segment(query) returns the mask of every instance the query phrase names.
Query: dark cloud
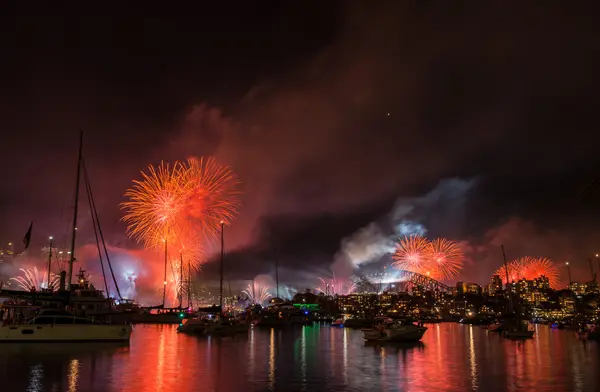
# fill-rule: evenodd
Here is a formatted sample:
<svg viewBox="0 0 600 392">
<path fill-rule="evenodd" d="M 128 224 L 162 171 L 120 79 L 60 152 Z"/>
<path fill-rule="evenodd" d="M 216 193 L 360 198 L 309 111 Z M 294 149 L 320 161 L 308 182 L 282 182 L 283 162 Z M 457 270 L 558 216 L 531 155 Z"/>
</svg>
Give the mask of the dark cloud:
<svg viewBox="0 0 600 392">
<path fill-rule="evenodd" d="M 8 22 L 8 64 L 2 76 L 13 96 L 0 99 L 3 129 L 12 130 L 0 162 L 7 170 L 2 190 L 3 216 L 14 228 L 4 228 L 2 235 L 14 239 L 32 218 L 42 220 L 37 228 L 45 234 L 67 225 L 73 184 L 77 126 L 86 127 L 86 153 L 103 223 L 113 243 L 134 246 L 124 240 L 117 206 L 126 187 L 148 163 L 214 153 L 219 161 L 232 165 L 244 185 L 242 214 L 227 234 L 228 260 L 238 276 L 268 272 L 273 257 L 280 257 L 291 278 L 300 271 L 328 271 L 343 238 L 387 215 L 399 197 L 415 198 L 428 193 L 442 178 L 479 178 L 477 187 L 459 208 L 424 212 L 434 235 L 450 236 L 480 247 L 494 230 L 518 233 L 507 237 L 505 246 L 525 253 L 542 252 L 559 257 L 583 257 L 575 239 L 591 242 L 594 212 L 599 212 L 597 193 L 580 200 L 576 196 L 598 174 L 597 132 L 599 37 L 595 17 L 597 4 L 547 4 L 542 8 L 520 2 L 497 2 L 459 7 L 436 1 L 409 2 L 330 2 L 327 7 L 312 8 L 312 3 L 282 6 L 244 6 L 236 17 L 217 7 L 200 18 L 133 17 L 126 12 L 108 23 L 102 18 L 82 18 L 75 28 L 65 23 L 51 24 L 35 18 L 26 23 L 37 25 L 23 41 L 16 40 L 24 27 Z M 527 245 L 513 245 L 525 229 L 504 225 L 511 215 L 535 226 L 540 245 L 557 237 L 569 239 L 561 252 Z M 469 272 L 464 278 L 483 280 L 492 269 L 490 258 L 477 254 L 482 274 Z"/>
</svg>

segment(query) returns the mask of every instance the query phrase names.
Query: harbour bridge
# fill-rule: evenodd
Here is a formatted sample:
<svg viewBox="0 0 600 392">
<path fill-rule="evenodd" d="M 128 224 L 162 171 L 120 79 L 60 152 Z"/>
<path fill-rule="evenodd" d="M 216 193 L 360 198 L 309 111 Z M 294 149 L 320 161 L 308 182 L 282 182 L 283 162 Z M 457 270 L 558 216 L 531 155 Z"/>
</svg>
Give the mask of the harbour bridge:
<svg viewBox="0 0 600 392">
<path fill-rule="evenodd" d="M 365 275 L 355 275 L 355 281 L 356 287 L 355 292 L 407 291 L 410 286 L 415 286 L 420 288 L 425 291 L 434 291 L 446 293 L 452 293 L 452 288 L 440 282 L 425 275 L 410 271 L 404 270 L 396 270 L 394 269 L 392 273 L 378 272 Z"/>
</svg>

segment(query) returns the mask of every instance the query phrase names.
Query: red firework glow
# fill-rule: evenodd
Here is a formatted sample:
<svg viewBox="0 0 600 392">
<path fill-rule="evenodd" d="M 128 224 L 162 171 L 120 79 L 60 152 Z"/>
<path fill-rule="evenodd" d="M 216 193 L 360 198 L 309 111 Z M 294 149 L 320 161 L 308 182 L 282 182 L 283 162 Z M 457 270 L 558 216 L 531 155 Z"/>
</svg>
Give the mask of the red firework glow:
<svg viewBox="0 0 600 392">
<path fill-rule="evenodd" d="M 531 280 L 544 276 L 548 279 L 550 287 L 557 288 L 560 284 L 559 271 L 550 259 L 541 257 L 534 257 L 526 256 L 512 261 L 508 263 L 508 274 L 510 282 L 522 279 Z M 503 284 L 506 284 L 506 268 L 503 266 L 496 270 L 494 274 L 499 275 L 502 280 Z"/>
<path fill-rule="evenodd" d="M 438 280 L 447 280 L 457 276 L 462 268 L 464 257 L 463 253 L 460 248 L 455 242 L 442 238 L 438 238 L 430 242 L 426 238 L 415 235 L 403 238 L 397 246 L 394 256 L 395 261 L 393 265 L 395 268 L 409 271 L 419 273 Z"/>
<path fill-rule="evenodd" d="M 221 222 L 228 226 L 235 217 L 240 203 L 238 199 L 240 193 L 236 188 L 239 183 L 236 176 L 229 167 L 220 165 L 212 158 L 191 158 L 184 162 L 176 162 L 172 165 L 162 162 L 156 167 L 150 166 L 147 173 L 142 172 L 143 180 L 134 182 L 134 186 L 126 191 L 125 196 L 129 197 L 129 201 L 122 203 L 120 207 L 127 212 L 122 219 L 128 224 L 128 235 L 148 247 L 163 247 L 166 240 L 169 253 L 176 254 L 182 253 L 192 261 L 192 267 L 198 269 L 203 261 L 202 248 L 206 241 L 213 239 L 218 235 Z"/>
<path fill-rule="evenodd" d="M 425 261 L 426 250 L 429 244 L 426 238 L 416 235 L 412 235 L 407 237 L 402 238 L 397 247 L 394 257 L 395 261 L 394 266 L 399 269 L 414 271 L 421 270 Z"/>
</svg>

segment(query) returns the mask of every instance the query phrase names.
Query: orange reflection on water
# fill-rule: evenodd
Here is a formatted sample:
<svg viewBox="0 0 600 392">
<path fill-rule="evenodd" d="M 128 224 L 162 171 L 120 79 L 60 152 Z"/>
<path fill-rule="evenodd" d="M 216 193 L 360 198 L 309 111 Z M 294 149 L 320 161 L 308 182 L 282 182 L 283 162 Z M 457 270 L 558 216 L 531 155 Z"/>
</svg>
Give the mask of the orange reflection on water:
<svg viewBox="0 0 600 392">
<path fill-rule="evenodd" d="M 332 391 L 413 391 L 417 392 L 442 391 L 457 392 L 477 390 L 488 392 L 531 390 L 538 392 L 585 391 L 600 390 L 597 370 L 600 363 L 600 351 L 598 343 L 579 341 L 572 331 L 553 331 L 544 326 L 538 327 L 535 338 L 527 341 L 510 341 L 479 327 L 449 323 L 429 326 L 421 344 L 364 344 L 362 331 L 319 325 L 280 329 L 253 329 L 247 334 L 232 337 L 210 338 L 178 334 L 174 326 L 136 325 L 129 347 L 82 345 L 4 345 L 0 351 L 0 391 L 4 392 L 8 381 L 17 390 L 48 390 L 98 392 L 147 392 L 151 391 L 180 392 L 224 392 L 281 390 Z"/>
</svg>

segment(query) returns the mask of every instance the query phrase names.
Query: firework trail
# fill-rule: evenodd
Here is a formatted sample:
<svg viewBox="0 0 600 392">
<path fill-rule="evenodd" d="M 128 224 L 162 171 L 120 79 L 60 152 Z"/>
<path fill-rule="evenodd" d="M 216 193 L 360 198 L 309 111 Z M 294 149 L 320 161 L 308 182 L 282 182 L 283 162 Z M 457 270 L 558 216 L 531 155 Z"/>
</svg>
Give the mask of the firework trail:
<svg viewBox="0 0 600 392">
<path fill-rule="evenodd" d="M 321 286 L 316 288 L 316 290 L 329 295 L 348 295 L 352 293 L 356 288 L 356 283 L 352 282 L 344 282 L 346 281 L 336 279 L 335 274 L 329 282 L 322 278 L 318 278 L 321 282 Z"/>
<path fill-rule="evenodd" d="M 184 162 L 176 162 L 171 165 L 163 162 L 156 168 L 149 166 L 148 173 L 142 172 L 143 180 L 134 182 L 133 187 L 127 190 L 125 194 L 130 200 L 121 204 L 121 208 L 126 211 L 122 220 L 126 222 L 128 235 L 148 247 L 163 247 L 165 240 L 170 253 L 183 252 L 192 262 L 192 266 L 196 271 L 203 262 L 202 249 L 206 241 L 213 239 L 219 234 L 221 222 L 228 225 L 233 221 L 240 204 L 238 198 L 241 193 L 235 189 L 239 183 L 236 176 L 229 167 L 220 165 L 212 158 L 191 158 Z"/>
<path fill-rule="evenodd" d="M 254 285 L 248 284 L 247 288 L 243 291 L 248 297 L 252 304 L 262 304 L 266 302 L 272 296 L 268 292 L 268 287 L 254 282 Z"/>
<path fill-rule="evenodd" d="M 43 289 L 48 288 L 46 277 L 41 275 L 36 266 L 32 269 L 27 269 L 19 268 L 23 272 L 23 276 L 19 276 L 8 279 L 17 283 L 18 287 L 26 291 L 29 291 L 34 288 L 37 289 Z M 53 290 L 57 290 L 59 288 L 60 278 L 58 275 L 51 273 L 50 276 L 50 285 Z"/>
<path fill-rule="evenodd" d="M 550 259 L 541 257 L 535 257 L 525 256 L 508 263 L 509 281 L 517 281 L 521 279 L 532 280 L 544 276 L 548 279 L 549 283 L 552 288 L 556 288 L 560 285 L 560 281 L 558 269 Z M 499 275 L 502 280 L 503 284 L 506 284 L 506 270 L 504 266 L 502 266 L 495 271 L 494 275 Z"/>
</svg>

